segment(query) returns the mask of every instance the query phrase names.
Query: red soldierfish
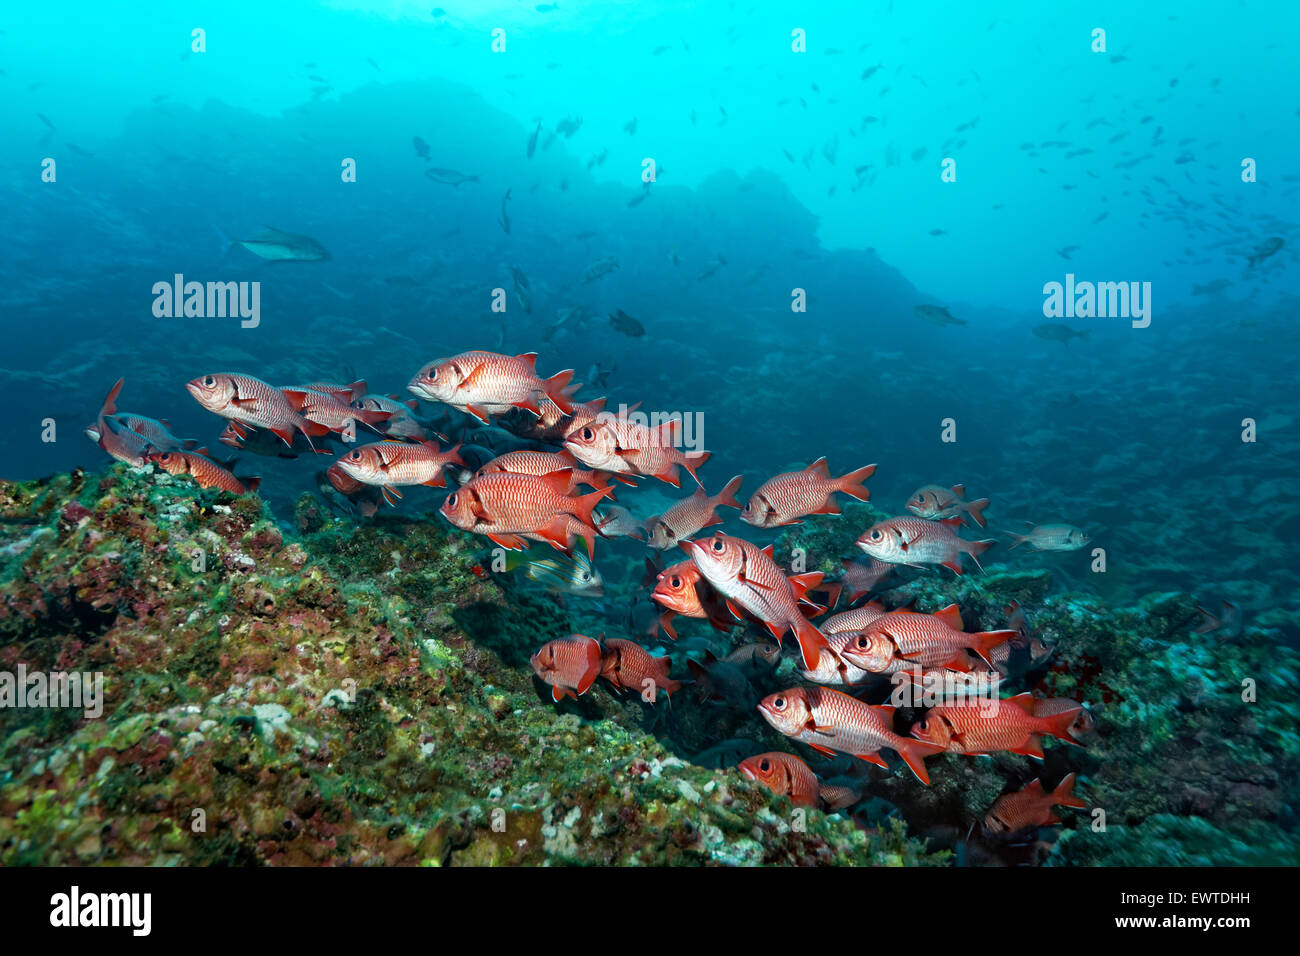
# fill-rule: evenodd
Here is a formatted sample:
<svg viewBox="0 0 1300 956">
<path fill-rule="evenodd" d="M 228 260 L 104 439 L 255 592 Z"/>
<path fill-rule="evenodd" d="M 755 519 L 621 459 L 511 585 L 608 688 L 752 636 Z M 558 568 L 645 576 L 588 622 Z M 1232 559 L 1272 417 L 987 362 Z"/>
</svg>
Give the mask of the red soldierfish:
<svg viewBox="0 0 1300 956">
<path fill-rule="evenodd" d="M 317 390 L 309 386 L 288 386 L 280 389 L 287 397 L 292 396 L 290 403 L 301 415 L 310 421 L 324 426 L 332 432 L 343 433 L 350 423 L 360 422 L 376 431 L 381 430 L 377 427 L 393 416 L 391 412 L 358 408 L 350 404 L 350 391 L 345 395 Z"/>
<path fill-rule="evenodd" d="M 566 695 L 575 698 L 586 693 L 601 671 L 602 656 L 600 644 L 597 640 L 581 635 L 573 635 L 567 638 L 553 640 L 545 644 L 531 657 L 530 662 L 537 676 L 552 688 L 553 701 L 559 702 Z"/>
<path fill-rule="evenodd" d="M 992 835 L 1009 835 L 1044 826 L 1060 824 L 1061 820 L 1053 810 L 1056 805 L 1084 809 L 1088 806 L 1086 802 L 1074 796 L 1075 773 L 1069 773 L 1052 793 L 1047 792 L 1037 778 L 1020 791 L 1003 795 L 996 800 L 984 820 L 985 831 Z"/>
<path fill-rule="evenodd" d="M 627 416 L 602 413 L 590 422 L 574 427 L 565 438 L 565 447 L 585 466 L 621 475 L 654 477 L 680 488 L 679 467 L 685 468 L 700 485 L 696 471 L 710 456 L 710 451 L 682 452 L 677 446 L 682 423 L 680 419 L 670 419 L 654 429 L 631 420 Z"/>
<path fill-rule="evenodd" d="M 569 468 L 572 474 L 570 492 L 579 484 L 585 484 L 595 489 L 605 488 L 610 483 L 599 473 L 578 468 L 576 460 L 567 452 L 523 451 L 506 452 L 485 463 L 478 471 L 478 475 L 494 472 L 504 472 L 540 476 Z"/>
<path fill-rule="evenodd" d="M 844 648 L 872 623 L 887 612 L 880 604 L 873 602 L 862 607 L 831 616 L 820 627 L 826 638 L 830 649 L 824 652 L 816 669 L 802 671 L 801 676 L 815 683 L 837 685 L 851 685 L 861 683 L 877 675 L 860 668 L 843 656 Z"/>
<path fill-rule="evenodd" d="M 936 522 L 914 517 L 895 517 L 878 522 L 857 539 L 858 546 L 869 556 L 885 563 L 921 567 L 939 564 L 962 575 L 961 556 L 969 553 L 979 567 L 978 556 L 994 544 L 995 540 L 968 541 L 956 535 L 954 528 L 962 525 L 962 518 L 955 517 Z"/>
<path fill-rule="evenodd" d="M 407 387 L 419 397 L 448 404 L 477 418 L 487 424 L 491 415 L 505 414 L 515 408 L 522 408 L 540 417 L 540 401 L 547 398 L 565 415 L 573 409 L 565 388 L 573 374 L 573 370 L 565 370 L 545 380 L 539 378 L 535 367 L 536 353 L 527 353 L 517 356 L 481 351 L 471 351 L 429 363 L 417 373 Z"/>
<path fill-rule="evenodd" d="M 883 767 L 888 766 L 878 752 L 883 747 L 895 749 L 922 783 L 929 785 L 929 777 L 923 759 L 943 750 L 942 746 L 903 737 L 892 730 L 894 708 L 886 705 L 869 705 L 851 696 L 827 687 L 800 688 L 771 694 L 759 704 L 759 712 L 776 730 L 825 754 L 846 753 Z"/>
<path fill-rule="evenodd" d="M 876 673 L 891 673 L 919 666 L 926 669 L 943 667 L 961 671 L 971 670 L 966 648 L 972 650 L 992 666 L 992 649 L 1018 636 L 1015 630 L 965 633 L 959 607 L 954 604 L 934 614 L 926 614 L 905 610 L 895 610 L 881 616 L 864 629 L 845 647 L 843 654 L 848 661 L 861 668 Z"/>
<path fill-rule="evenodd" d="M 649 518 L 645 523 L 649 536 L 649 547 L 661 550 L 677 547 L 681 541 L 689 538 L 702 529 L 722 522 L 715 512 L 718 507 L 725 506 L 737 508 L 741 507 L 735 496 L 742 483 L 742 476 L 738 475 L 729 481 L 717 496 L 710 497 L 701 486 L 690 497 L 680 500 L 667 509 L 663 514 Z"/>
<path fill-rule="evenodd" d="M 600 676 L 608 681 L 619 691 L 630 690 L 638 694 L 644 694 L 653 684 L 655 696 L 660 691 L 669 696 L 680 688 L 682 683 L 669 677 L 671 662 L 669 657 L 655 657 L 639 644 L 628 640 L 609 638 L 605 640 Z"/>
<path fill-rule="evenodd" d="M 840 559 L 844 570 L 839 580 L 842 587 L 849 589 L 850 593 L 848 601 L 850 605 L 871 593 L 893 570 L 892 565 L 865 556 L 854 559 L 846 558 Z"/>
<path fill-rule="evenodd" d="M 157 464 L 171 475 L 189 475 L 203 488 L 215 487 L 238 495 L 255 491 L 260 483 L 260 478 L 237 479 L 233 473 L 200 454 L 185 451 L 161 452 L 148 453 L 146 460 Z"/>
<path fill-rule="evenodd" d="M 826 638 L 801 612 L 799 605 L 808 589 L 820 584 L 823 575 L 817 571 L 788 578 L 774 562 L 770 545 L 762 549 L 745 540 L 718 532 L 706 541 L 685 541 L 680 545 L 700 569 L 706 579 L 725 599 L 734 616 L 738 618 L 743 609 L 765 624 L 778 641 L 787 630 L 794 630 L 806 669 L 816 669 L 821 649 L 827 646 Z"/>
<path fill-rule="evenodd" d="M 1039 735 L 1050 734 L 1074 744 L 1070 729 L 1082 707 L 1078 705 L 1048 716 L 1036 716 L 1033 697 L 1028 692 L 1013 697 L 994 701 L 986 700 L 934 707 L 929 710 L 924 719 L 911 727 L 913 737 L 939 745 L 950 752 L 971 755 L 986 755 L 1000 750 L 1041 758 L 1044 756 Z"/>
<path fill-rule="evenodd" d="M 273 432 L 291 448 L 295 429 L 309 438 L 330 434 L 330 428 L 308 420 L 296 411 L 295 405 L 300 406 L 304 397 L 301 393 L 287 394 L 263 381 L 246 375 L 221 373 L 204 376 L 190 381 L 186 387 L 194 398 L 205 408 L 238 424 L 265 428 Z"/>
<path fill-rule="evenodd" d="M 446 486 L 443 470 L 448 465 L 465 465 L 458 452 L 459 444 L 443 452 L 435 442 L 415 444 L 392 441 L 383 441 L 355 448 L 335 462 L 339 469 L 356 481 L 369 485 L 380 486 L 387 502 L 392 506 L 394 497 L 401 498 L 395 487 L 404 485 L 421 485 L 441 488 Z"/>
<path fill-rule="evenodd" d="M 687 560 L 667 567 L 657 574 L 657 580 L 651 598 L 666 609 L 660 620 L 660 624 L 669 637 L 676 640 L 677 635 L 670 622 L 674 614 L 695 619 L 708 619 L 715 629 L 725 632 L 729 631 L 734 622 L 727 609 L 724 600 L 717 595 L 693 561 Z"/>
<path fill-rule="evenodd" d="M 795 806 L 816 807 L 821 804 L 820 783 L 816 775 L 803 760 L 794 755 L 782 752 L 769 752 L 742 760 L 738 766 L 747 779 L 759 783 L 776 795 L 788 797 Z"/>
<path fill-rule="evenodd" d="M 870 493 L 861 483 L 874 473 L 876 465 L 868 465 L 837 478 L 831 478 L 826 458 L 822 457 L 802 471 L 782 474 L 771 478 L 757 489 L 742 512 L 741 519 L 754 526 L 768 528 L 800 523 L 799 519 L 812 514 L 840 514 L 840 507 L 830 497 L 835 492 L 841 492 L 861 501 L 869 500 Z"/>
<path fill-rule="evenodd" d="M 464 530 L 486 535 L 495 543 L 510 550 L 526 549 L 528 545 L 523 535 L 536 534 L 560 550 L 570 550 L 570 534 L 577 530 L 586 542 L 588 555 L 594 555 L 595 530 L 591 523 L 593 506 L 613 491 L 609 488 L 601 489 L 587 495 L 571 497 L 567 494 L 572 477 L 567 469 L 542 476 L 533 476 L 508 473 L 487 473 L 474 478 L 445 499 L 440 511 L 452 524 Z"/>
<path fill-rule="evenodd" d="M 906 505 L 907 510 L 920 517 L 932 520 L 938 520 L 956 516 L 965 515 L 976 525 L 983 528 L 987 523 L 982 513 L 989 503 L 989 498 L 983 498 L 970 502 L 964 501 L 965 491 L 964 485 L 958 484 L 949 489 L 936 485 L 928 485 L 919 489 L 911 496 Z"/>
</svg>

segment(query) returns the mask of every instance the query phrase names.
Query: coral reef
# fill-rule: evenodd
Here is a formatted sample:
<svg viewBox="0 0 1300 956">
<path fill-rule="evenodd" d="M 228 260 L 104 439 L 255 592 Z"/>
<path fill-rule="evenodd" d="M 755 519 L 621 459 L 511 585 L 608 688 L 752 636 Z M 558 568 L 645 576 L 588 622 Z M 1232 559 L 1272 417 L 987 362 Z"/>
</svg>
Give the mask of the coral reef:
<svg viewBox="0 0 1300 956">
<path fill-rule="evenodd" d="M 79 472 L 45 481 L 0 484 L 0 518 L 12 529 L 1 572 L 0 669 L 104 673 L 104 716 L 57 708 L 0 709 L 0 864 L 130 864 L 860 864 L 905 865 L 944 862 L 896 824 L 864 829 L 843 818 L 796 809 L 739 775 L 690 765 L 642 730 L 643 708 L 600 687 L 582 701 L 552 705 L 526 663 L 541 641 L 567 633 L 571 624 L 553 602 L 505 597 L 499 585 L 473 574 L 470 542 L 438 522 L 385 518 L 362 525 L 333 518 L 307 499 L 294 508 L 295 533 L 280 528 L 257 497 L 198 490 L 188 482 L 116 465 L 103 476 Z"/>
</svg>

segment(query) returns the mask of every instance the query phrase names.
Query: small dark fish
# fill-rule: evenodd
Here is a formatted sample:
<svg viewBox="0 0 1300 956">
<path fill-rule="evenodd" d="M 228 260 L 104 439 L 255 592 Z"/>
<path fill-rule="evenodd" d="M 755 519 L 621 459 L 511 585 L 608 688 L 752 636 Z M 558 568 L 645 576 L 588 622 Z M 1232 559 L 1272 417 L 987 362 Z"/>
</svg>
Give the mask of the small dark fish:
<svg viewBox="0 0 1300 956">
<path fill-rule="evenodd" d="M 619 332 L 632 337 L 644 337 L 646 331 L 642 323 L 627 314 L 620 309 L 610 315 L 610 324 Z"/>
<path fill-rule="evenodd" d="M 938 326 L 953 325 L 966 325 L 965 321 L 952 316 L 946 307 L 925 304 L 914 307 L 914 312 L 920 318 Z"/>
<path fill-rule="evenodd" d="M 425 176 L 436 182 L 452 185 L 458 188 L 460 184 L 479 182 L 479 177 L 475 175 L 467 175 L 453 169 L 430 167 L 425 170 Z"/>
<path fill-rule="evenodd" d="M 1073 338 L 1086 338 L 1089 334 L 1089 330 L 1078 331 L 1062 323 L 1046 323 L 1034 327 L 1033 332 L 1036 336 L 1049 340 L 1059 341 L 1066 344 Z"/>
<path fill-rule="evenodd" d="M 511 225 L 506 206 L 511 196 L 511 189 L 508 188 L 501 202 L 501 207 L 499 223 L 508 235 L 511 231 Z"/>
<path fill-rule="evenodd" d="M 636 117 L 634 117 L 623 126 L 623 130 L 630 135 L 635 135 L 637 128 L 638 122 Z"/>
<path fill-rule="evenodd" d="M 428 144 L 418 136 L 414 136 L 412 142 L 417 156 L 427 161 L 430 157 L 430 149 Z"/>
<path fill-rule="evenodd" d="M 1252 268 L 1261 261 L 1270 257 L 1282 249 L 1284 245 L 1284 240 L 1280 237 L 1271 237 L 1260 244 L 1249 258 L 1249 263 Z"/>
<path fill-rule="evenodd" d="M 37 116 L 49 129 L 53 130 L 57 129 L 53 123 L 43 114 L 38 113 Z"/>
<path fill-rule="evenodd" d="M 528 139 L 526 149 L 526 155 L 528 159 L 532 158 L 535 152 L 539 135 L 541 130 L 541 124 L 540 121 Z"/>
</svg>

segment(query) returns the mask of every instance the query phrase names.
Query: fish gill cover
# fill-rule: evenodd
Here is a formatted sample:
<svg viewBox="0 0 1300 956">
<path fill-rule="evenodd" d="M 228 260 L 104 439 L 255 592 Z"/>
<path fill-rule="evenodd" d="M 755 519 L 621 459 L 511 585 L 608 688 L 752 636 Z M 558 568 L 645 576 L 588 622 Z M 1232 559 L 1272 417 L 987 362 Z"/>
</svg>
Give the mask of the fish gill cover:
<svg viewBox="0 0 1300 956">
<path fill-rule="evenodd" d="M 958 4 L 853 3 L 560 3 L 335 3 L 112 10 L 96 3 L 23 8 L 2 35 L 5 429 L 0 439 L 0 864 L 811 864 L 1029 866 L 1297 864 L 1298 344 L 1296 108 L 1287 32 L 1300 24 L 1293 6 Z"/>
</svg>

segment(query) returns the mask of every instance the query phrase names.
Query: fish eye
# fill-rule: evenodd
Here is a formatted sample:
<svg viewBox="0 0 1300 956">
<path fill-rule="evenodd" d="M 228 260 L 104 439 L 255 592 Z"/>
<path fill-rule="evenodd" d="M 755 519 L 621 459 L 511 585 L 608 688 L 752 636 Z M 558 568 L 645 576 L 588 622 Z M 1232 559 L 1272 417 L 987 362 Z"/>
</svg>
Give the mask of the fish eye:
<svg viewBox="0 0 1300 956">
<path fill-rule="evenodd" d="M 437 367 L 431 367 L 427 374 L 428 379 L 432 381 L 436 380 L 438 376 L 438 371 L 439 371 Z"/>
<path fill-rule="evenodd" d="M 594 439 L 594 433 L 590 427 L 584 427 L 584 428 L 581 434 L 582 439 L 586 441 L 590 441 Z"/>
<path fill-rule="evenodd" d="M 870 536 L 872 541 L 879 541 L 883 537 L 883 533 L 878 529 L 873 531 L 872 531 Z"/>
<path fill-rule="evenodd" d="M 585 571 L 581 571 L 580 576 L 581 580 L 586 581 L 590 579 L 590 574 Z"/>
<path fill-rule="evenodd" d="M 680 576 L 673 576 L 670 582 L 671 587 L 675 589 L 682 587 L 682 582 Z"/>
<path fill-rule="evenodd" d="M 778 710 L 784 710 L 787 703 L 785 697 L 778 697 L 773 702 L 774 708 Z"/>
<path fill-rule="evenodd" d="M 350 453 L 349 458 L 350 460 L 358 462 L 361 461 L 362 456 L 360 450 L 355 450 Z"/>
<path fill-rule="evenodd" d="M 771 765 L 769 759 L 763 759 L 759 765 L 759 769 L 764 772 L 769 772 Z"/>
<path fill-rule="evenodd" d="M 714 552 L 721 553 L 725 548 L 725 543 L 719 538 L 715 538 L 712 545 Z"/>
<path fill-rule="evenodd" d="M 859 635 L 854 644 L 861 649 L 866 649 L 869 644 L 868 638 L 864 635 Z"/>
<path fill-rule="evenodd" d="M 203 380 L 203 385 L 206 387 L 214 387 L 216 383 L 214 376 L 206 376 Z"/>
<path fill-rule="evenodd" d="M 458 497 L 458 493 L 452 493 L 447 500 L 448 505 L 453 508 L 457 506 L 456 505 Z"/>
</svg>

